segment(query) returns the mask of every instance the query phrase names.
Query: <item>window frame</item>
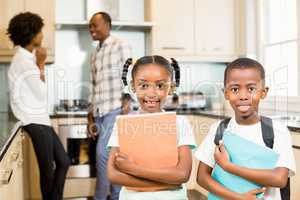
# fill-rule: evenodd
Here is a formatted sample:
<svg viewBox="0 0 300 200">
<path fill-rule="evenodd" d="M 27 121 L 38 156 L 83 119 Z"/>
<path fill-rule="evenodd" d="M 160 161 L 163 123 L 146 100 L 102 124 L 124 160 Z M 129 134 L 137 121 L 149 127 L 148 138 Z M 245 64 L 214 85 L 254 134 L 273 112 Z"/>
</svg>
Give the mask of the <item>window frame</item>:
<svg viewBox="0 0 300 200">
<path fill-rule="evenodd" d="M 262 106 L 264 108 L 268 109 L 272 109 L 276 108 L 276 110 L 295 111 L 300 112 L 300 105 L 299 107 L 300 99 L 300 2 L 297 0 L 297 38 L 292 40 L 287 40 L 275 43 L 267 44 L 264 43 L 263 33 L 264 29 L 263 24 L 263 1 L 265 0 L 259 0 L 255 1 L 256 5 L 255 6 L 256 10 L 254 11 L 257 17 L 256 20 L 256 29 L 257 45 L 256 43 L 257 51 L 256 49 L 257 55 L 257 59 L 262 63 L 264 63 L 265 55 L 264 56 L 265 48 L 268 46 L 272 46 L 278 44 L 287 43 L 291 41 L 297 41 L 297 51 L 298 49 L 297 56 L 297 67 L 298 71 L 297 84 L 297 96 L 282 96 L 268 95 L 268 96 Z"/>
</svg>

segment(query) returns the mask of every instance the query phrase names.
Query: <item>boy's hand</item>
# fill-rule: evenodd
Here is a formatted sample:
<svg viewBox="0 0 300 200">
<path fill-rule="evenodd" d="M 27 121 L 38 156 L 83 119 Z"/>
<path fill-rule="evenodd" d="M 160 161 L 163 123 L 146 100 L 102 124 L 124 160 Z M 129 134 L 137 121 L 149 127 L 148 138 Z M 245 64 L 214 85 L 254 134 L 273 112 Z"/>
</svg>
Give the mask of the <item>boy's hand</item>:
<svg viewBox="0 0 300 200">
<path fill-rule="evenodd" d="M 219 144 L 219 146 L 216 146 L 214 156 L 214 158 L 217 164 L 225 170 L 226 166 L 230 163 L 229 156 L 227 152 L 223 143 L 223 141 L 220 141 Z"/>
<path fill-rule="evenodd" d="M 115 154 L 115 158 L 114 162 L 117 168 L 121 171 L 125 173 L 126 173 L 130 174 L 134 169 L 135 165 L 134 161 L 125 154 L 119 152 Z"/>
<path fill-rule="evenodd" d="M 258 188 L 260 189 L 255 189 L 243 194 L 241 198 L 241 200 L 262 200 L 260 199 L 259 199 L 255 196 L 258 194 L 262 193 L 266 191 L 266 188 Z"/>
</svg>

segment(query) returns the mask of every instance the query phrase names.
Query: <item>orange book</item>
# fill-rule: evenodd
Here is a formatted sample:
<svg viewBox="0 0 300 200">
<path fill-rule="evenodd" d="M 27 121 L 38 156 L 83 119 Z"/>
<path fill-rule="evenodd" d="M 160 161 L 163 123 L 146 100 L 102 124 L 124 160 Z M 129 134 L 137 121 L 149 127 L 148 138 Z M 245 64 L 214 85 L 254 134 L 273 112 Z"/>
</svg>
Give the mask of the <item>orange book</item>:
<svg viewBox="0 0 300 200">
<path fill-rule="evenodd" d="M 162 168 L 176 166 L 178 159 L 177 141 L 176 118 L 176 112 L 165 112 L 163 113 L 140 114 L 134 115 L 121 115 L 117 117 L 117 122 L 119 138 L 120 152 L 127 154 L 130 157 L 139 165 L 151 168 Z M 170 187 L 164 184 L 161 184 L 156 186 L 144 188 L 131 187 L 127 187 L 127 189 L 139 191 L 155 191 L 167 189 Z"/>
</svg>

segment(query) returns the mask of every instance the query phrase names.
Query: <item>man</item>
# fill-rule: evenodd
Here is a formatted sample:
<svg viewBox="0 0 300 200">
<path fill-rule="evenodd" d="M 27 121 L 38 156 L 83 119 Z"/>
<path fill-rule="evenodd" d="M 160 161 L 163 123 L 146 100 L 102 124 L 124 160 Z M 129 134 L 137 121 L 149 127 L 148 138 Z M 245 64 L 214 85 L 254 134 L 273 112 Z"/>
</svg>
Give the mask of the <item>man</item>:
<svg viewBox="0 0 300 200">
<path fill-rule="evenodd" d="M 91 64 L 91 73 L 90 71 L 92 85 L 89 100 L 90 104 L 88 118 L 88 128 L 89 136 L 95 140 L 97 135 L 96 156 L 97 179 L 96 186 L 95 200 L 106 200 L 109 195 L 112 200 L 117 200 L 119 197 L 120 186 L 112 185 L 108 180 L 106 174 L 106 167 L 108 156 L 106 146 L 110 137 L 116 116 L 121 113 L 121 104 L 120 100 L 122 92 L 122 85 L 121 78 L 123 65 L 128 57 L 131 57 L 131 48 L 127 43 L 110 35 L 111 27 L 111 18 L 106 12 L 98 12 L 93 15 L 89 23 L 89 30 L 93 40 L 100 42 L 92 57 Z"/>
</svg>

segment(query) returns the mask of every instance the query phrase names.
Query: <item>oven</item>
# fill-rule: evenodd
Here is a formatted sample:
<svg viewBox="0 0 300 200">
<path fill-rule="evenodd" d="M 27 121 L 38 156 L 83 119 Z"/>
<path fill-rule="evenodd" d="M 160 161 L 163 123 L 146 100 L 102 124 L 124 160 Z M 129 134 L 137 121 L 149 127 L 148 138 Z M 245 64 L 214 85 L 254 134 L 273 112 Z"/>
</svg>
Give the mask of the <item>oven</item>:
<svg viewBox="0 0 300 200">
<path fill-rule="evenodd" d="M 67 174 L 67 178 L 76 178 L 95 177 L 96 172 L 95 165 L 95 159 L 96 151 L 95 153 L 96 146 L 96 142 L 91 139 L 87 137 L 87 125 L 83 124 L 75 124 L 69 125 L 60 125 L 58 132 L 59 137 L 71 161 L 71 165 L 69 169 Z"/>
</svg>

